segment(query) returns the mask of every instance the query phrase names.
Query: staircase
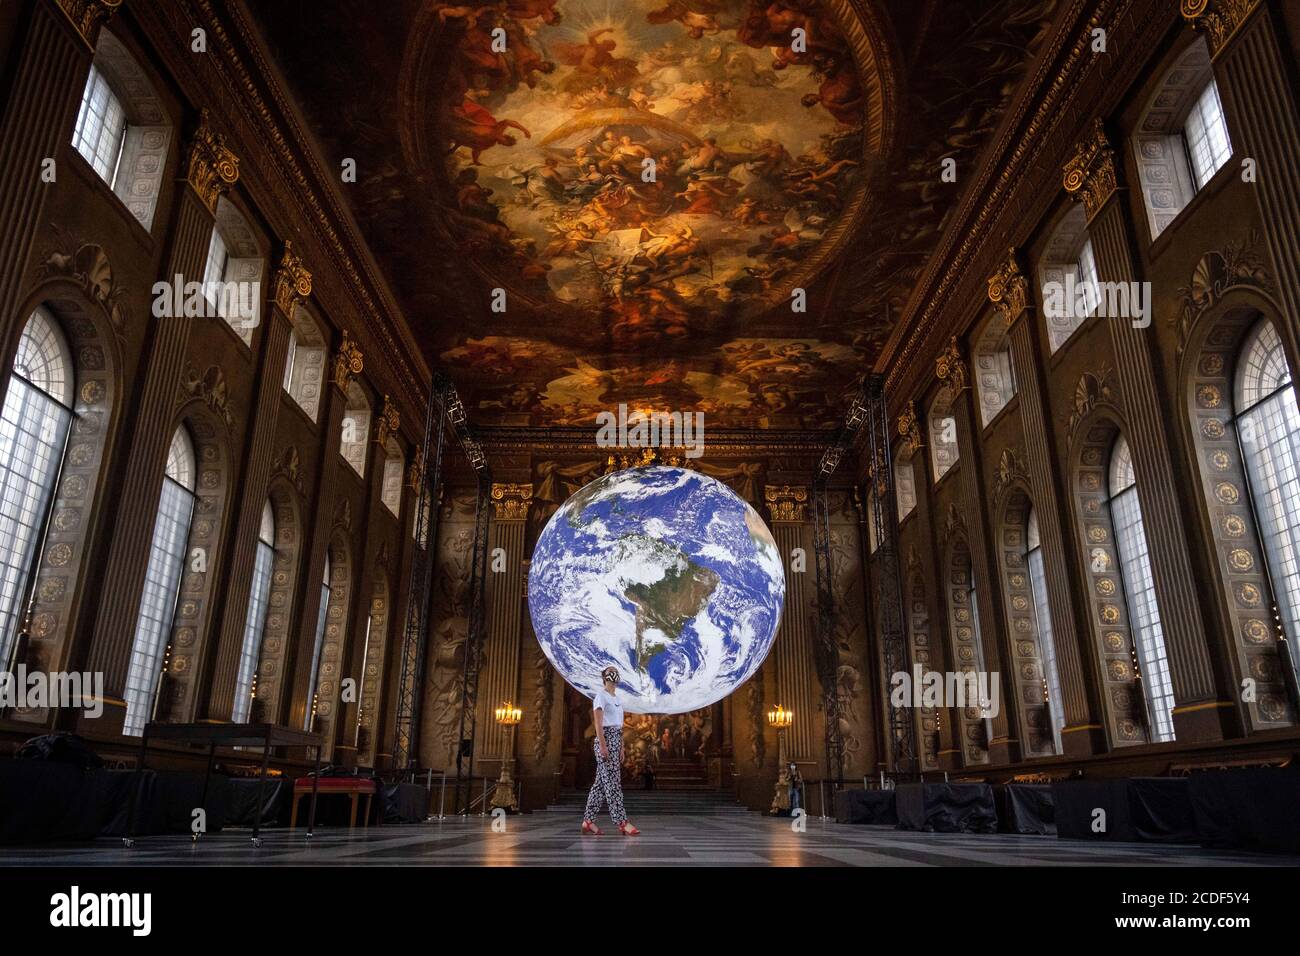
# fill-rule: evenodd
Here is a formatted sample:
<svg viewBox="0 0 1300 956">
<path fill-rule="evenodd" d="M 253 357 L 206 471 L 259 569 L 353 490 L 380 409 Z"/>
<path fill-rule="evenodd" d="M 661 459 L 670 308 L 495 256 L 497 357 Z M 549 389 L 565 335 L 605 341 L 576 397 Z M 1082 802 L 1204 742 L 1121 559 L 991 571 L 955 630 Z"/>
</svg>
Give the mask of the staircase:
<svg viewBox="0 0 1300 956">
<path fill-rule="evenodd" d="M 634 821 L 637 816 L 664 815 L 709 816 L 716 815 L 743 815 L 752 812 L 736 801 L 735 795 L 729 791 L 706 790 L 647 790 L 624 790 L 624 803 L 628 814 Z M 580 816 L 585 806 L 587 791 L 560 791 L 555 801 L 542 812 L 554 812 Z"/>
</svg>

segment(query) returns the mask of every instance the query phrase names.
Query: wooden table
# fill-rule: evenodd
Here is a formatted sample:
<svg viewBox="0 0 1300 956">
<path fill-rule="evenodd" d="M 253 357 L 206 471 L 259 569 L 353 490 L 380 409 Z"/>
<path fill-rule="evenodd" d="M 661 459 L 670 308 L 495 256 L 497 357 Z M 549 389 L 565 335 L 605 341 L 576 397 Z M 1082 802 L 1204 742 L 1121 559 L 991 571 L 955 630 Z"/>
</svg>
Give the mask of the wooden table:
<svg viewBox="0 0 1300 956">
<path fill-rule="evenodd" d="M 263 791 L 271 752 L 274 747 L 299 746 L 314 748 L 315 764 L 307 837 L 311 838 L 313 834 L 321 756 L 322 739 L 320 734 L 297 730 L 270 724 L 192 723 L 186 724 L 149 722 L 144 728 L 136 770 L 136 782 L 132 788 L 127 819 L 127 832 L 122 841 L 127 848 L 133 847 L 138 795 L 147 755 L 147 745 L 150 738 L 189 744 L 207 744 L 208 756 L 201 802 L 206 810 L 206 798 L 217 745 L 238 746 L 262 746 L 263 754 L 258 791 L 257 811 L 251 843 L 255 847 L 261 847 L 260 829 Z M 201 834 L 193 833 L 196 842 Z"/>
</svg>

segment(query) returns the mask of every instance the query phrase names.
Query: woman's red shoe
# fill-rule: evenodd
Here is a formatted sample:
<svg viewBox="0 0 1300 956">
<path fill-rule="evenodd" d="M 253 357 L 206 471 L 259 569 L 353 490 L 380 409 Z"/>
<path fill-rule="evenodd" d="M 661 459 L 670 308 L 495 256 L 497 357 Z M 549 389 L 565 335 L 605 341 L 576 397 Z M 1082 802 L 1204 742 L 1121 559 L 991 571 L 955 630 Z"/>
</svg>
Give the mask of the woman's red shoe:
<svg viewBox="0 0 1300 956">
<path fill-rule="evenodd" d="M 581 832 L 584 834 L 600 835 L 601 833 L 600 829 L 592 822 L 588 821 L 584 821 L 581 828 Z"/>
<path fill-rule="evenodd" d="M 619 829 L 622 834 L 626 836 L 634 836 L 640 834 L 640 831 L 633 825 L 629 822 L 624 823 L 619 825 Z"/>
</svg>

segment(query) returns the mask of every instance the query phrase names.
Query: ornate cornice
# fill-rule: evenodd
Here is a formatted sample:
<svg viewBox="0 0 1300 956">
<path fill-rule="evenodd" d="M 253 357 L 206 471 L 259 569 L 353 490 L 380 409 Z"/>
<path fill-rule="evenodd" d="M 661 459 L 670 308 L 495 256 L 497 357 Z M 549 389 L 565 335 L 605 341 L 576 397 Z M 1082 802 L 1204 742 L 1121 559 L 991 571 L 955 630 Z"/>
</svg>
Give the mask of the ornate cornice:
<svg viewBox="0 0 1300 956">
<path fill-rule="evenodd" d="M 386 445 L 389 439 L 400 430 L 400 410 L 386 393 L 383 397 L 382 409 L 377 419 L 375 433 L 375 442 L 380 445 Z"/>
<path fill-rule="evenodd" d="M 954 392 L 959 392 L 965 388 L 968 380 L 967 373 L 967 368 L 959 348 L 955 335 L 950 340 L 948 346 L 936 359 L 935 370 L 937 378 Z"/>
<path fill-rule="evenodd" d="M 239 158 L 226 145 L 224 135 L 212 131 L 209 125 L 209 114 L 206 108 L 200 111 L 199 125 L 192 137 L 187 150 L 187 181 L 194 190 L 210 213 L 215 214 L 220 195 L 239 180 Z"/>
<path fill-rule="evenodd" d="M 331 381 L 341 391 L 346 392 L 351 384 L 354 377 L 362 373 L 364 369 L 364 357 L 359 347 L 348 332 L 344 330 L 342 342 L 333 359 Z"/>
<path fill-rule="evenodd" d="M 915 401 L 909 401 L 898 418 L 897 427 L 898 434 L 903 440 L 903 444 L 910 452 L 915 453 L 922 445 L 922 436 Z"/>
<path fill-rule="evenodd" d="M 1007 326 L 1027 310 L 1029 303 L 1029 284 L 1019 265 L 1016 249 L 1012 247 L 1009 252 L 1006 262 L 988 279 L 988 298 L 1002 316 Z"/>
<path fill-rule="evenodd" d="M 494 483 L 491 487 L 491 500 L 494 510 L 494 521 L 523 521 L 527 519 L 529 507 L 533 497 L 533 485 L 529 483 L 520 484 L 508 483 Z"/>
<path fill-rule="evenodd" d="M 1217 55 L 1260 4 L 1260 0 L 1182 0 L 1180 12 L 1194 30 L 1205 33 L 1213 56 Z"/>
<path fill-rule="evenodd" d="M 312 291 L 312 275 L 302 264 L 302 260 L 293 251 L 291 242 L 286 240 L 280 264 L 275 273 L 273 281 L 273 299 L 276 306 L 287 316 L 292 317 L 297 301 L 310 295 Z"/>
<path fill-rule="evenodd" d="M 1118 189 L 1118 182 L 1113 150 L 1106 135 L 1103 121 L 1096 117 L 1090 125 L 1087 135 L 1077 146 L 1074 157 L 1064 166 L 1064 189 L 1074 199 L 1083 201 L 1090 222 Z"/>
<path fill-rule="evenodd" d="M 56 0 L 58 6 L 91 49 L 96 46 L 99 29 L 105 21 L 111 17 L 121 7 L 123 0 Z"/>
<path fill-rule="evenodd" d="M 804 486 L 783 486 L 767 486 L 764 490 L 764 499 L 767 504 L 771 518 L 775 522 L 806 522 L 807 513 L 808 489 Z"/>
</svg>

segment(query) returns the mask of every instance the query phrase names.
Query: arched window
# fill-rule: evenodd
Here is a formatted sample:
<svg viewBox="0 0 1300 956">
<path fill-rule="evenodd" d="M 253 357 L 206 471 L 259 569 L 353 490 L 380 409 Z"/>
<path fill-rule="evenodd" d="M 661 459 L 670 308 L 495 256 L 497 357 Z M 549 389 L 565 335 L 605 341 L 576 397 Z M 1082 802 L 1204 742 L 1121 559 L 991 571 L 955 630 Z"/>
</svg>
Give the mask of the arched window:
<svg viewBox="0 0 1300 956">
<path fill-rule="evenodd" d="M 1064 345 L 1084 321 L 1095 314 L 1100 302 L 1100 279 L 1095 256 L 1087 229 L 1086 213 L 1082 205 L 1072 205 L 1056 227 L 1040 262 L 1039 279 L 1050 350 L 1054 352 Z"/>
<path fill-rule="evenodd" d="M 204 270 L 203 287 L 210 313 L 222 318 L 247 346 L 251 346 L 253 332 L 260 321 L 261 299 L 261 283 L 264 261 L 252 229 L 234 203 L 223 196 L 219 199 Z"/>
<path fill-rule="evenodd" d="M 934 482 L 939 480 L 959 461 L 956 421 L 951 409 L 951 399 L 946 388 L 936 399 L 931 408 L 929 419 L 929 434 Z"/>
<path fill-rule="evenodd" d="M 1157 238 L 1232 156 L 1232 145 L 1211 64 L 1210 52 L 1203 38 L 1195 40 L 1160 81 L 1132 138 L 1152 239 Z"/>
<path fill-rule="evenodd" d="M 169 450 L 132 649 L 125 694 L 127 709 L 123 733 L 138 736 L 153 714 L 164 652 L 171 634 L 182 576 L 186 561 L 186 551 L 195 500 L 197 464 L 192 440 L 182 424 L 175 432 Z"/>
<path fill-rule="evenodd" d="M 340 453 L 359 476 L 364 476 L 366 463 L 368 438 L 371 415 L 370 404 L 358 382 L 353 381 L 349 385 L 344 415 L 341 428 Z"/>
<path fill-rule="evenodd" d="M 400 515 L 402 488 L 405 475 L 405 460 L 399 444 L 394 439 L 389 439 L 385 446 L 385 458 L 381 494 L 384 505 L 395 517 Z"/>
<path fill-rule="evenodd" d="M 267 611 L 272 579 L 272 571 L 275 558 L 275 517 L 271 502 L 268 498 L 264 506 L 256 549 L 254 568 L 247 611 L 236 686 L 232 718 L 237 724 L 248 720 L 256 690 L 255 683 L 267 618 Z"/>
<path fill-rule="evenodd" d="M 56 320 L 43 309 L 35 310 L 21 334 L 0 418 L 0 670 L 6 670 L 23 620 L 31 578 L 57 484 L 73 416 L 74 385 L 71 353 Z"/>
<path fill-rule="evenodd" d="M 314 423 L 317 419 L 326 363 L 325 337 L 318 323 L 300 303 L 295 309 L 292 321 L 290 345 L 285 368 L 284 389 Z"/>
<path fill-rule="evenodd" d="M 1140 505 L 1131 454 L 1126 438 L 1121 434 L 1112 446 L 1108 484 L 1110 509 L 1123 586 L 1136 646 L 1139 668 L 1153 741 L 1170 741 L 1174 739 L 1173 718 L 1174 697 Z"/>
<path fill-rule="evenodd" d="M 980 675 L 987 675 L 983 650 L 978 603 L 969 547 L 964 536 L 951 536 L 946 583 L 949 636 L 954 671 L 964 680 L 965 706 L 958 706 L 958 701 L 952 701 L 961 735 L 964 765 L 987 763 L 991 726 L 977 693 Z"/>
<path fill-rule="evenodd" d="M 1057 754 L 1062 752 L 1061 732 L 1065 724 L 1064 708 L 1055 648 L 1038 523 L 1036 511 L 1031 507 L 1028 513 L 1026 538 L 1027 560 L 1035 623 L 1041 649 L 1043 670 L 1048 702 L 1051 708 L 1052 732 Z"/>
<path fill-rule="evenodd" d="M 1245 340 L 1238 363 L 1236 389 L 1237 434 L 1240 438 L 1247 479 L 1279 611 L 1292 655 L 1291 666 L 1300 672 L 1300 543 L 1300 418 L 1290 368 L 1279 336 L 1273 324 L 1266 319 L 1258 321 Z"/>
<path fill-rule="evenodd" d="M 305 711 L 304 730 L 312 730 L 316 713 L 316 696 L 319 679 L 320 659 L 324 641 L 327 619 L 331 601 L 331 562 L 328 552 L 325 559 L 323 579 L 321 586 L 320 603 L 314 641 Z"/>
<path fill-rule="evenodd" d="M 984 328 L 976 338 L 972 356 L 983 425 L 987 426 L 1010 401 L 1016 393 L 1016 384 L 1008 335 L 1005 322 L 1000 315 L 994 315 L 986 323 Z"/>
<path fill-rule="evenodd" d="M 101 30 L 73 133 L 72 145 L 147 231 L 151 227 L 165 171 L 171 128 L 150 80 L 119 40 L 107 29 Z"/>
</svg>

